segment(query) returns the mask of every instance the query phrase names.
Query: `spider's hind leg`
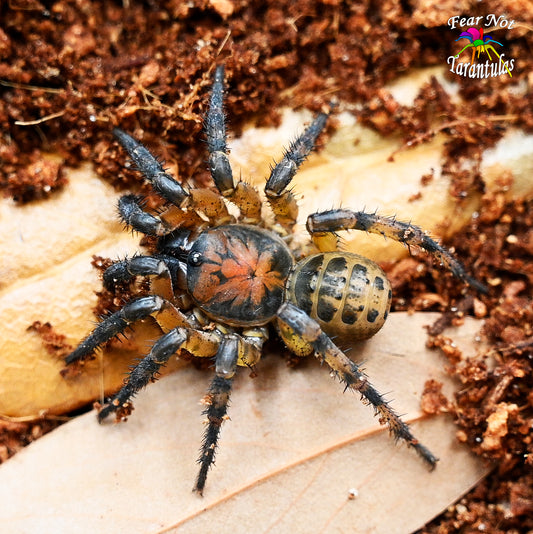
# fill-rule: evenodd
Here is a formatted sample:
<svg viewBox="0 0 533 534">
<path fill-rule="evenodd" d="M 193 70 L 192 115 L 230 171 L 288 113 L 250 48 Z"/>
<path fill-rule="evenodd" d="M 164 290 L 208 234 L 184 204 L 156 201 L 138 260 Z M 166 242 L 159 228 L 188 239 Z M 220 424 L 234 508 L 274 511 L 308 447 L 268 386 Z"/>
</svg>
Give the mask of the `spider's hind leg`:
<svg viewBox="0 0 533 534">
<path fill-rule="evenodd" d="M 348 358 L 331 340 L 321 329 L 318 323 L 297 307 L 289 303 L 284 303 L 278 311 L 278 320 L 281 329 L 291 332 L 296 336 L 301 338 L 303 346 L 310 346 L 318 358 L 326 362 L 338 377 L 349 388 L 360 393 L 365 401 L 372 405 L 375 411 L 380 417 L 380 422 L 385 422 L 396 439 L 403 440 L 409 446 L 414 448 L 417 452 L 428 464 L 433 470 L 438 460 L 429 449 L 419 442 L 410 431 L 409 427 L 392 408 L 380 393 L 371 385 L 366 376 L 353 361 Z"/>
<path fill-rule="evenodd" d="M 481 293 L 485 294 L 489 291 L 484 285 L 469 275 L 461 263 L 447 250 L 430 237 L 418 226 L 397 220 L 394 218 L 381 216 L 374 213 L 357 212 L 347 209 L 338 209 L 312 214 L 307 218 L 307 229 L 317 247 L 322 251 L 327 251 L 331 243 L 331 237 L 336 231 L 354 229 L 382 235 L 410 246 L 417 246 L 425 250 L 439 260 L 451 271 L 453 275 L 462 280 Z"/>
</svg>

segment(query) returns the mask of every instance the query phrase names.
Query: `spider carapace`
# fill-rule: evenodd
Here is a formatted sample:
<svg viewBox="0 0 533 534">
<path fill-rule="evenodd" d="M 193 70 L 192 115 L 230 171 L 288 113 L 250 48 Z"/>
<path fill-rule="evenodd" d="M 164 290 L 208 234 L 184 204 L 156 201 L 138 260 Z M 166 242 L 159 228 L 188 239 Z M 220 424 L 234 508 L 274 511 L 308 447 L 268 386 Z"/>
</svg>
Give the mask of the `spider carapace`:
<svg viewBox="0 0 533 534">
<path fill-rule="evenodd" d="M 150 213 L 144 209 L 142 198 L 129 194 L 119 200 L 119 212 L 125 223 L 135 230 L 156 237 L 155 253 L 119 261 L 107 269 L 103 277 L 104 285 L 111 290 L 118 283 L 132 283 L 137 276 L 151 277 L 151 294 L 133 299 L 100 323 L 65 360 L 68 365 L 87 358 L 96 349 L 137 321 L 154 316 L 164 333 L 153 345 L 149 353 L 132 369 L 123 386 L 98 412 L 99 421 L 114 412 L 118 421 L 131 413 L 131 397 L 149 383 L 170 358 L 184 350 L 198 357 L 213 358 L 215 370 L 206 400 L 207 424 L 199 458 L 200 468 L 194 490 L 203 493 L 208 470 L 213 463 L 221 426 L 225 419 L 234 375 L 239 366 L 254 367 L 259 361 L 270 323 L 274 324 L 287 347 L 298 356 L 313 354 L 328 365 L 346 387 L 358 392 L 388 426 L 395 438 L 405 441 L 433 468 L 438 460 L 414 435 L 356 364 L 332 341 L 333 337 L 344 340 L 369 338 L 381 328 L 389 311 L 391 296 L 390 284 L 381 268 L 367 258 L 335 249 L 336 231 L 354 229 L 383 235 L 411 246 L 419 246 L 435 256 L 459 278 L 484 293 L 485 287 L 469 276 L 453 256 L 416 226 L 379 215 L 339 208 L 308 216 L 307 229 L 312 238 L 306 249 L 291 250 L 292 236 L 298 213 L 296 201 L 289 188 L 293 176 L 312 149 L 327 120 L 328 113 L 320 113 L 303 133 L 292 142 L 266 182 L 265 195 L 271 214 L 263 218 L 263 201 L 255 188 L 244 182 L 234 180 L 227 155 L 223 92 L 224 69 L 219 65 L 216 69 L 205 125 L 209 155 L 209 168 L 216 188 L 187 189 L 166 172 L 159 161 L 143 146 L 123 131 L 115 129 L 114 134 L 157 193 L 168 202 L 162 213 Z M 231 215 L 227 208 L 228 202 L 238 208 L 238 216 Z"/>
</svg>

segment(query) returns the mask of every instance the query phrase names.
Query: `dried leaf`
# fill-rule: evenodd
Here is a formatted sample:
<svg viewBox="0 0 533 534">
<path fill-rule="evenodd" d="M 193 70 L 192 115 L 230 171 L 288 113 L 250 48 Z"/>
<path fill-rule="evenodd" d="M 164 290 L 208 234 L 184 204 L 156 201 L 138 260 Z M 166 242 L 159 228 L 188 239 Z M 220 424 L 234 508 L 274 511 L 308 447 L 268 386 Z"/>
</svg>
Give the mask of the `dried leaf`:
<svg viewBox="0 0 533 534">
<path fill-rule="evenodd" d="M 128 347 L 111 351 L 108 358 L 87 363 L 88 372 L 68 382 L 59 375 L 64 364 L 58 355 L 50 354 L 36 331 L 30 328 L 34 322 L 49 323 L 57 334 L 66 336 L 65 343 L 75 345 L 93 327 L 95 320 L 92 309 L 96 302 L 95 292 L 100 288 L 97 272 L 90 264 L 93 254 L 114 258 L 132 253 L 138 249 L 138 237 L 124 232 L 116 214 L 117 192 L 98 179 L 87 166 L 70 174 L 70 184 L 53 198 L 19 207 L 5 199 L 0 202 L 0 217 L 4 231 L 0 234 L 0 253 L 3 259 L 0 293 L 0 414 L 7 416 L 38 416 L 41 412 L 64 413 L 89 402 L 101 395 L 103 390 L 113 392 L 122 382 L 124 374 L 138 350 L 133 340 Z M 140 336 L 144 339 L 155 336 L 157 331 L 146 325 Z"/>
<path fill-rule="evenodd" d="M 328 370 L 311 359 L 296 369 L 288 369 L 278 355 L 270 354 L 262 360 L 257 379 L 242 370 L 236 380 L 230 411 L 231 420 L 224 423 L 216 466 L 210 472 L 204 498 L 192 493 L 202 426 L 200 401 L 209 383 L 209 374 L 188 367 L 151 385 L 136 398 L 135 410 L 127 423 L 98 425 L 92 412 L 59 428 L 32 445 L 0 467 L 0 501 L 5 505 L 3 519 L 13 532 L 169 532 L 189 533 L 204 532 L 343 532 L 404 533 L 420 527 L 473 486 L 488 469 L 455 440 L 455 428 L 449 415 L 426 417 L 419 410 L 420 395 L 428 377 L 444 382 L 448 396 L 454 384 L 443 372 L 443 357 L 425 347 L 426 334 L 423 325 L 431 323 L 437 314 L 393 314 L 380 334 L 350 351 L 352 358 L 366 360 L 365 367 L 375 386 L 390 393 L 394 405 L 412 424 L 415 434 L 441 458 L 437 468 L 431 473 L 411 449 L 395 444 L 373 416 L 370 408 L 328 376 Z M 473 340 L 479 326 L 476 321 L 467 321 L 465 325 L 448 333 L 467 355 L 475 351 Z"/>
</svg>

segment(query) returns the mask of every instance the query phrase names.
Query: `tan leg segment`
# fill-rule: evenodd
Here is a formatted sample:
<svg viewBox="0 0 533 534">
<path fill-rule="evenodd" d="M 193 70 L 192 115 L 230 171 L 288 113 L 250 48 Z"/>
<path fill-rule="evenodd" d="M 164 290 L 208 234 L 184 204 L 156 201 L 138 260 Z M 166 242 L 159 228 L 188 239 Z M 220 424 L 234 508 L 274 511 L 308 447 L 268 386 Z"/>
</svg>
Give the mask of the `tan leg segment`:
<svg viewBox="0 0 533 534">
<path fill-rule="evenodd" d="M 396 413 L 379 392 L 371 385 L 366 376 L 353 361 L 348 358 L 329 338 L 321 329 L 317 322 L 312 319 L 304 312 L 290 303 L 285 303 L 278 312 L 278 320 L 297 335 L 301 337 L 304 342 L 312 346 L 316 357 L 327 363 L 341 381 L 349 388 L 360 393 L 365 401 L 373 407 L 375 411 L 380 417 L 380 422 L 387 424 L 394 437 L 402 440 L 415 449 L 420 456 L 433 468 L 438 460 L 431 452 L 414 437 L 409 428 Z"/>
</svg>

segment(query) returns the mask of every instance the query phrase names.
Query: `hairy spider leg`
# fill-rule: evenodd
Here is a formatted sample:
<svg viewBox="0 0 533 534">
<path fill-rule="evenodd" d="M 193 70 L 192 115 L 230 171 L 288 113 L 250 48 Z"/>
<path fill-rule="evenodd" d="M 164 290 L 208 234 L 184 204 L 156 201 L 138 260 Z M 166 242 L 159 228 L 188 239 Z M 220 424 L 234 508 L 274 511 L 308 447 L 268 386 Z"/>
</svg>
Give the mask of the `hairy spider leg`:
<svg viewBox="0 0 533 534">
<path fill-rule="evenodd" d="M 206 407 L 202 414 L 206 416 L 206 427 L 198 460 L 200 468 L 193 490 L 202 496 L 209 468 L 213 465 L 221 427 L 227 416 L 227 410 L 234 376 L 236 371 L 239 352 L 239 338 L 235 335 L 227 335 L 221 342 L 215 358 L 215 365 L 216 373 L 211 383 L 206 399 Z"/>
<path fill-rule="evenodd" d="M 222 198 L 214 191 L 207 189 L 193 189 L 181 207 L 171 205 L 159 215 L 153 215 L 144 210 L 144 201 L 142 197 L 132 194 L 124 195 L 119 199 L 118 208 L 119 214 L 125 224 L 137 231 L 145 234 L 159 237 L 168 234 L 179 226 L 187 227 L 199 221 L 198 228 L 204 226 L 202 219 L 198 217 L 196 212 L 200 212 L 208 218 L 210 225 L 219 225 L 228 223 L 233 221 Z"/>
<path fill-rule="evenodd" d="M 186 286 L 184 266 L 178 258 L 164 254 L 157 254 L 152 256 L 138 255 L 116 262 L 107 268 L 103 275 L 103 285 L 109 291 L 113 291 L 117 284 L 130 284 L 136 276 L 152 277 L 150 281 L 151 292 L 173 302 L 179 309 L 189 309 L 191 301 L 185 292 L 176 292 L 177 289 L 183 290 Z M 177 326 L 179 322 L 171 326 Z"/>
<path fill-rule="evenodd" d="M 139 391 L 155 378 L 161 367 L 180 349 L 185 349 L 195 355 L 205 357 L 213 357 L 217 352 L 220 342 L 221 335 L 218 333 L 199 330 L 192 328 L 186 328 L 178 327 L 170 331 L 161 337 L 155 342 L 150 351 L 131 371 L 120 391 L 98 412 L 98 420 L 101 422 L 112 413 L 117 412 L 117 421 L 132 411 L 130 399 Z"/>
<path fill-rule="evenodd" d="M 157 236 L 167 235 L 172 229 L 158 216 L 151 214 L 143 210 L 144 201 L 142 197 L 132 194 L 122 196 L 119 200 L 118 205 L 119 215 L 125 224 L 134 230 L 148 235 Z"/>
<path fill-rule="evenodd" d="M 188 326 L 189 322 L 183 313 L 176 309 L 173 304 L 157 295 L 152 295 L 133 300 L 125 304 L 123 308 L 105 318 L 96 327 L 65 359 L 66 364 L 69 365 L 77 361 L 83 360 L 103 344 L 119 334 L 124 332 L 129 325 L 140 320 L 152 315 L 157 317 L 159 314 L 166 315 L 171 315 L 173 320 L 175 321 L 174 326 L 180 322 Z"/>
<path fill-rule="evenodd" d="M 298 212 L 297 201 L 291 190 L 287 189 L 298 169 L 315 146 L 316 141 L 326 124 L 329 113 L 319 113 L 308 127 L 297 139 L 290 143 L 288 150 L 285 150 L 282 160 L 275 165 L 265 185 L 265 193 L 274 213 L 275 219 L 287 232 L 291 232 L 297 220 Z"/>
<path fill-rule="evenodd" d="M 380 417 L 380 422 L 387 424 L 390 431 L 397 440 L 403 440 L 419 454 L 429 465 L 433 470 L 438 460 L 429 449 L 419 442 L 410 431 L 409 427 L 392 408 L 378 391 L 371 385 L 366 376 L 357 365 L 342 352 L 321 329 L 318 323 L 297 307 L 289 303 L 284 303 L 280 308 L 277 314 L 278 321 L 282 327 L 292 330 L 296 336 L 300 337 L 304 345 L 310 345 L 313 349 L 315 356 L 321 360 L 326 362 L 340 380 L 349 388 L 360 393 L 363 399 L 369 403 Z"/>
<path fill-rule="evenodd" d="M 206 428 L 198 461 L 200 468 L 193 490 L 202 496 L 209 468 L 213 465 L 221 427 L 222 423 L 227 419 L 227 411 L 233 379 L 238 365 L 251 367 L 260 359 L 263 343 L 268 337 L 267 330 L 263 328 L 244 330 L 242 336 L 229 333 L 224 335 L 221 341 L 215 357 L 215 374 L 206 397 L 206 407 L 203 413 L 206 417 Z"/>
<path fill-rule="evenodd" d="M 180 206 L 188 196 L 188 193 L 170 174 L 166 173 L 163 167 L 156 157 L 152 155 L 148 149 L 125 132 L 118 128 L 113 128 L 113 134 L 128 153 L 138 169 L 151 184 L 156 192 L 174 205 Z"/>
<path fill-rule="evenodd" d="M 224 224 L 232 220 L 223 201 L 216 192 L 206 189 L 194 189 L 187 191 L 169 174 L 165 172 L 161 164 L 149 150 L 122 130 L 115 128 L 113 132 L 117 139 L 126 150 L 136 165 L 138 169 L 149 182 L 157 193 L 172 204 L 170 212 L 177 209 L 186 209 L 202 212 L 209 220 L 210 224 Z M 143 201 L 142 197 L 130 194 L 122 197 L 119 201 L 119 212 L 123 220 L 134 229 L 148 235 L 160 236 L 167 234 L 175 228 L 170 222 L 173 216 L 164 213 L 160 216 L 153 215 L 143 210 Z"/>
<path fill-rule="evenodd" d="M 193 328 L 178 327 L 171 330 L 156 341 L 149 352 L 131 371 L 124 385 L 114 397 L 99 410 L 98 419 L 101 422 L 111 414 L 116 412 L 116 419 L 120 420 L 132 412 L 131 398 L 155 378 L 160 369 L 181 348 L 198 357 L 215 357 L 215 375 L 206 398 L 206 408 L 203 413 L 206 417 L 206 426 L 199 459 L 200 469 L 194 489 L 197 493 L 203 493 L 208 471 L 213 464 L 221 426 L 226 418 L 227 409 L 232 382 L 238 365 L 252 366 L 258 361 L 266 334 L 261 331 L 250 331 L 248 335 L 225 334 L 217 330 L 206 331 Z"/>
<path fill-rule="evenodd" d="M 228 157 L 226 128 L 225 123 L 226 119 L 223 107 L 224 85 L 224 66 L 218 65 L 215 70 L 208 109 L 205 121 L 205 130 L 209 155 L 209 168 L 213 179 L 217 188 L 223 196 L 230 195 L 234 189 L 234 184 L 232 170 Z"/>
<path fill-rule="evenodd" d="M 205 122 L 205 130 L 209 155 L 209 169 L 214 182 L 221 195 L 225 197 L 238 207 L 240 212 L 240 221 L 246 224 L 257 224 L 261 222 L 261 199 L 256 189 L 251 185 L 241 181 L 235 184 L 230 163 L 228 157 L 227 139 L 225 122 L 226 118 L 223 107 L 224 87 L 224 67 L 220 64 L 215 71 L 211 95 Z"/>
<path fill-rule="evenodd" d="M 418 246 L 430 253 L 446 266 L 454 275 L 481 293 L 488 293 L 487 287 L 469 275 L 463 266 L 450 252 L 428 236 L 420 227 L 388 217 L 345 209 L 337 209 L 313 214 L 307 218 L 307 229 L 317 247 L 322 251 L 330 251 L 332 243 L 331 237 L 334 236 L 336 245 L 335 231 L 353 229 L 382 235 L 410 246 Z"/>
<path fill-rule="evenodd" d="M 139 255 L 116 262 L 107 268 L 103 275 L 103 285 L 107 290 L 111 290 L 118 284 L 130 283 L 136 276 L 159 276 L 167 278 L 171 277 L 169 267 L 166 262 L 171 260 L 175 270 L 174 264 L 179 260 L 169 257 L 147 256 Z"/>
</svg>

